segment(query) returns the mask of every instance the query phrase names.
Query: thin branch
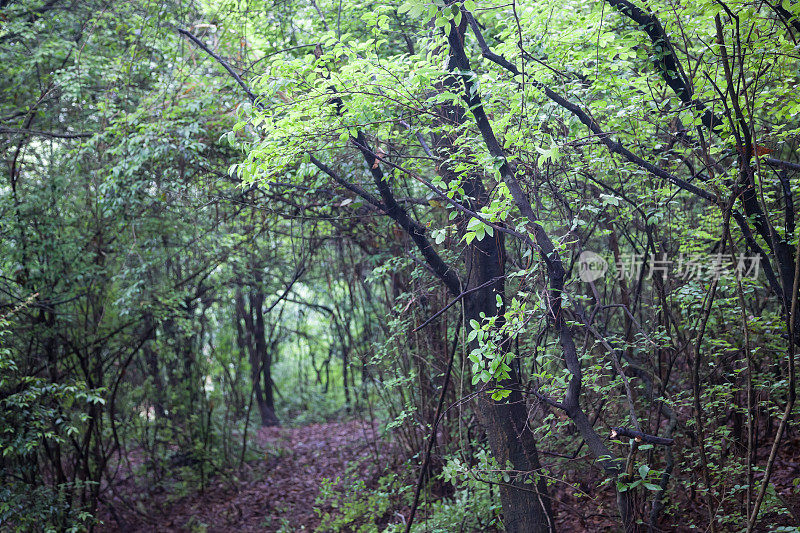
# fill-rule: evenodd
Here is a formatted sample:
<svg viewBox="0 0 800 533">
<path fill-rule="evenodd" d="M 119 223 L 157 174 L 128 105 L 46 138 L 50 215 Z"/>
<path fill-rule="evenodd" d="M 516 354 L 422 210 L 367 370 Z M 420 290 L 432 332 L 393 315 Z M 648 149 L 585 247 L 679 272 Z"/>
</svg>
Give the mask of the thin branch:
<svg viewBox="0 0 800 533">
<path fill-rule="evenodd" d="M 439 316 L 459 301 L 464 297 L 470 294 L 478 291 L 506 277 L 504 276 L 503 276 L 493 278 L 478 286 L 462 292 L 444 307 L 438 311 L 419 326 L 412 331 L 413 334 L 424 328 Z"/>
<path fill-rule="evenodd" d="M 226 69 L 226 70 L 245 92 L 248 96 L 253 104 L 256 104 L 257 96 L 253 93 L 249 87 L 233 69 L 222 57 L 215 53 L 204 43 L 190 32 L 181 28 L 177 28 L 177 31 L 188 38 Z"/>
<path fill-rule="evenodd" d="M 28 129 L 17 129 L 0 127 L 0 134 L 20 134 L 53 138 L 65 139 L 88 138 L 96 134 L 87 132 L 83 133 L 67 133 L 51 132 Z"/>
<path fill-rule="evenodd" d="M 433 446 L 436 441 L 436 433 L 445 397 L 450 380 L 455 354 L 457 350 L 459 337 L 459 332 L 460 328 L 456 328 L 452 347 L 443 385 L 439 397 L 424 457 L 418 478 L 408 521 L 406 522 L 405 533 L 409 533 L 411 529 L 419 502 L 420 493 L 428 467 Z"/>
<path fill-rule="evenodd" d="M 623 427 L 612 427 L 611 430 L 610 438 L 615 438 L 618 436 L 623 436 L 631 438 L 639 442 L 669 446 L 673 445 L 675 439 L 665 438 L 647 434 L 640 431 L 630 429 Z"/>
<path fill-rule="evenodd" d="M 712 203 L 716 203 L 716 196 L 655 166 L 634 154 L 617 141 L 612 140 L 609 134 L 603 131 L 597 123 L 585 112 L 576 105 L 556 93 L 539 81 L 531 79 L 530 83 L 538 89 L 544 92 L 547 97 L 570 112 L 591 130 L 598 138 L 611 152 L 622 156 L 630 162 L 646 170 L 656 176 L 664 179 L 691 193 Z M 467 12 L 467 18 L 479 44 L 483 57 L 501 66 L 515 75 L 522 75 L 521 71 L 512 63 L 500 55 L 496 54 L 490 50 L 472 14 Z"/>
</svg>

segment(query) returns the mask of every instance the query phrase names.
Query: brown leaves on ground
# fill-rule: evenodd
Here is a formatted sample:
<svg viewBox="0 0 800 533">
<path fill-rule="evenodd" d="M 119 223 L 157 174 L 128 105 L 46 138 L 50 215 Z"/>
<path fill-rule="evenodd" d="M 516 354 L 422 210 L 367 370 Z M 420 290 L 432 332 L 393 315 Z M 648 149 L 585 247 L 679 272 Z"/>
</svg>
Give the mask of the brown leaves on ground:
<svg viewBox="0 0 800 533">
<path fill-rule="evenodd" d="M 238 479 L 228 475 L 217 475 L 205 490 L 178 497 L 163 491 L 141 498 L 147 487 L 137 486 L 131 477 L 116 484 L 116 497 L 101 509 L 99 515 L 105 524 L 99 530 L 105 532 L 236 532 L 315 531 L 321 522 L 313 508 L 323 480 L 342 477 L 343 483 L 336 489 L 347 491 L 347 466 L 359 463 L 357 474 L 368 480 L 367 486 L 373 486 L 375 477 L 397 463 L 398 451 L 376 437 L 375 427 L 366 422 L 352 421 L 318 424 L 295 428 L 262 428 L 252 436 L 251 445 L 267 451 L 261 459 L 249 463 Z M 613 490 L 596 486 L 603 474 L 590 468 L 576 468 L 566 476 L 572 483 L 557 482 L 551 488 L 557 530 L 583 532 L 615 531 L 619 525 Z M 793 489 L 795 481 L 800 475 L 800 436 L 791 431 L 780 448 L 772 479 L 782 504 L 800 515 L 800 498 Z M 687 491 L 673 478 L 668 493 L 666 504 L 681 510 L 662 517 L 657 525 L 663 531 L 689 531 L 689 521 L 684 520 L 682 511 L 701 517 L 706 516 L 705 500 L 695 491 Z M 764 521 L 790 524 L 793 518 L 788 511 L 780 515 L 770 510 Z M 772 440 L 762 439 L 758 452 L 758 464 L 765 465 Z M 743 461 L 733 444 L 729 443 L 729 461 Z M 640 491 L 639 498 L 652 498 L 652 493 Z M 417 522 L 424 521 L 425 512 L 421 508 Z M 405 507 L 396 510 L 407 517 L 409 509 Z M 544 451 L 545 463 L 550 459 Z"/>
<path fill-rule="evenodd" d="M 228 532 L 313 531 L 320 522 L 313 508 L 323 478 L 333 479 L 344 474 L 347 464 L 365 455 L 378 456 L 380 452 L 373 426 L 360 421 L 317 424 L 296 428 L 261 428 L 254 437 L 255 446 L 268 450 L 263 460 L 250 463 L 246 479 L 233 480 L 226 476 L 217 476 L 204 491 L 190 494 L 168 504 L 168 495 L 155 496 L 144 503 L 151 516 L 134 512 L 121 501 L 113 501 L 113 512 L 108 506 L 100 511 L 104 524 L 99 531 L 152 532 L 183 532 L 187 531 Z"/>
</svg>

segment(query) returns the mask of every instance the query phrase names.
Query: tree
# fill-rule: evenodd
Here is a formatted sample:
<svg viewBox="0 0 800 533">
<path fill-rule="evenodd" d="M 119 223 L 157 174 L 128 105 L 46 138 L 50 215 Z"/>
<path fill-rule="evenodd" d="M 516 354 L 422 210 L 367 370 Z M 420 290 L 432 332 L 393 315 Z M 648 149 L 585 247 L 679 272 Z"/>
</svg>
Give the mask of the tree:
<svg viewBox="0 0 800 533">
<path fill-rule="evenodd" d="M 305 183 L 338 185 L 358 195 L 364 205 L 388 216 L 410 236 L 421 258 L 455 298 L 464 298 L 465 314 L 471 322 L 474 383 L 488 382 L 495 403 L 478 400 L 495 456 L 518 473 L 539 470 L 519 390 L 567 414 L 596 459 L 616 482 L 621 519 L 627 530 L 637 529 L 636 486 L 648 482 L 658 504 L 669 479 L 670 465 L 658 485 L 632 476 L 638 442 L 626 459 L 609 450 L 580 404 L 585 394 L 582 364 L 574 343 L 575 327 L 589 333 L 610 352 L 624 392 L 619 405 L 637 432 L 641 426 L 630 374 L 641 380 L 648 397 L 659 377 L 640 366 L 628 347 L 625 370 L 613 345 L 589 320 L 605 308 L 594 287 L 591 316 L 574 288 L 569 310 L 561 304 L 568 277 L 562 257 L 590 242 L 593 231 L 569 204 L 588 205 L 593 195 L 612 207 L 628 201 L 644 226 L 646 263 L 656 257 L 657 225 L 664 216 L 690 221 L 703 205 L 718 206 L 707 227 L 724 227 L 718 242 L 723 249 L 741 240 L 749 253 L 761 258 L 771 292 L 782 302 L 793 300 L 793 259 L 787 237 L 779 235 L 765 213 L 774 212 L 754 176 L 773 167 L 779 180 L 798 165 L 780 157 L 781 142 L 793 142 L 797 124 L 784 118 L 794 101 L 782 69 L 791 63 L 791 13 L 784 8 L 757 10 L 749 4 L 707 4 L 681 8 L 699 20 L 715 20 L 715 29 L 674 20 L 683 40 L 681 50 L 694 67 L 690 78 L 656 12 L 647 12 L 628 2 L 609 2 L 621 14 L 604 27 L 605 11 L 577 1 L 553 19 L 550 6 L 490 10 L 482 25 L 473 14 L 474 4 L 407 2 L 396 13 L 390 5 L 361 17 L 373 26 L 371 38 L 331 31 L 320 11 L 316 53 L 294 61 L 276 60 L 258 82 L 250 123 L 260 128 L 257 135 L 244 138 L 247 160 L 236 167 L 243 180 L 265 183 L 286 172 Z M 519 337 L 520 325 L 543 317 L 560 340 L 562 361 L 570 379 L 544 382 L 530 392 L 510 364 L 508 345 Z M 520 240 L 526 258 L 535 250 L 549 289 L 536 310 L 525 309 L 526 301 L 510 306 L 504 290 L 504 235 Z M 532 502 L 520 487 L 503 491 L 506 527 L 531 530 L 548 527 L 544 488 Z M 691 377 L 701 462 L 707 463 L 700 372 L 704 334 L 719 278 L 714 277 L 697 331 Z M 394 199 L 399 186 L 422 192 L 452 212 L 443 226 L 434 209 L 424 215 L 405 209 Z M 642 296 L 643 274 L 633 289 L 620 282 L 626 343 L 632 342 L 633 317 Z M 466 275 L 442 258 L 434 243 L 456 244 L 447 237 L 452 229 L 462 238 Z M 399 54 L 398 33 L 408 42 L 409 33 L 392 31 L 392 13 L 423 23 L 415 29 L 422 42 Z M 548 235 L 557 221 L 537 222 L 545 203 L 564 209 L 567 233 L 556 241 Z M 759 148 L 753 126 L 759 120 L 784 132 L 775 137 L 777 148 Z M 465 48 L 470 44 L 497 69 L 483 73 L 476 69 Z M 790 356 L 785 421 L 794 407 L 794 361 Z M 682 210 L 641 209 L 655 199 L 681 202 Z M 793 231 L 794 202 L 783 194 L 787 236 Z M 649 401 L 660 417 L 675 420 L 675 412 L 667 403 Z M 545 24 L 552 43 L 531 50 Z M 666 297 L 673 289 L 652 281 L 668 315 Z M 611 76 L 601 76 L 597 53 L 600 48 Z M 639 25 L 642 34 L 622 33 L 628 19 Z M 708 496 L 709 522 L 715 528 L 714 497 Z M 787 325 L 795 321 L 788 304 L 780 303 Z M 352 176 L 359 166 L 369 172 L 367 183 Z M 570 181 L 570 174 L 586 178 L 581 190 Z M 694 51 L 716 41 L 704 59 Z M 774 67 L 759 67 L 768 55 L 775 58 Z M 706 486 L 713 484 L 708 468 L 702 468 Z M 727 45 L 727 23 L 737 44 Z M 750 47 L 756 43 L 775 43 L 767 50 Z M 500 44 L 493 51 L 484 32 Z M 612 236 L 619 222 L 607 218 Z M 753 527 L 759 504 L 755 503 L 749 527 Z M 631 122 L 641 109 L 645 114 L 637 124 Z"/>
</svg>

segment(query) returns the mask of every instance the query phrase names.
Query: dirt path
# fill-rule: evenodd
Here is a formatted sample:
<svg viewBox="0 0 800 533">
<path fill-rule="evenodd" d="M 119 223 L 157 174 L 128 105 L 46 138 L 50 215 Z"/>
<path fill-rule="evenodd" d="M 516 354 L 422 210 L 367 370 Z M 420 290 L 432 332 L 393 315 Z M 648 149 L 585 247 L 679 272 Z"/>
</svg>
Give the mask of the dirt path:
<svg viewBox="0 0 800 533">
<path fill-rule="evenodd" d="M 334 479 L 344 474 L 347 464 L 362 456 L 372 454 L 373 430 L 367 423 L 352 421 L 317 424 L 296 428 L 262 428 L 254 436 L 254 444 L 267 451 L 263 460 L 251 463 L 247 479 L 235 481 L 220 475 L 203 493 L 190 494 L 167 505 L 167 495 L 146 503 L 144 508 L 150 516 L 146 518 L 132 512 L 121 514 L 121 506 L 115 506 L 124 527 L 107 512 L 101 512 L 105 524 L 100 531 L 151 532 L 228 532 L 313 531 L 320 522 L 313 509 L 322 478 Z"/>
</svg>

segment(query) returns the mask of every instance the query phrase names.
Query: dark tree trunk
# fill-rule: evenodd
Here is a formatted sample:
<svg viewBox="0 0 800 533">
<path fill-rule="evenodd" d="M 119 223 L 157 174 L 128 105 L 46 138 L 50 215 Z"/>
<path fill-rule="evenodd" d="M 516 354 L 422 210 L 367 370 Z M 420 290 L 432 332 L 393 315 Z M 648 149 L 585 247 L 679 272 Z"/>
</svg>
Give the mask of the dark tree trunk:
<svg viewBox="0 0 800 533">
<path fill-rule="evenodd" d="M 497 402 L 486 392 L 479 393 L 476 400 L 478 420 L 485 429 L 493 456 L 503 469 L 509 461 L 514 471 L 510 482 L 502 484 L 499 488 L 506 530 L 510 533 L 543 533 L 555 530 L 551 503 L 547 490 L 547 485 L 542 475 L 535 440 L 528 423 L 526 403 L 520 392 L 519 375 L 515 369 L 517 365 L 510 365 L 509 380 L 501 384 L 493 383 L 488 385 L 506 385 L 513 391 L 508 398 Z M 496 304 L 498 294 L 505 302 L 505 241 L 502 233 L 495 231 L 493 236 L 485 235 L 482 240 L 473 240 L 465 255 L 465 267 L 468 277 L 463 292 L 487 285 L 467 295 L 464 300 L 465 325 L 474 320 L 481 322 L 481 312 L 487 317 L 502 316 L 505 306 Z M 488 194 L 480 177 L 474 176 L 464 181 L 465 198 L 470 198 L 469 207 L 475 212 L 488 203 Z M 464 108 L 447 105 L 442 108 L 443 115 L 452 123 L 461 124 L 465 121 Z M 446 161 L 453 149 L 450 138 L 443 136 L 437 139 L 438 150 Z M 459 78 L 455 75 L 445 79 L 443 88 L 456 92 L 463 90 Z M 440 166 L 441 175 L 448 181 L 458 180 L 458 175 L 446 163 Z M 455 70 L 457 62 L 451 51 L 447 67 Z M 466 217 L 459 217 L 459 226 L 463 233 L 467 222 Z M 466 22 L 457 30 L 462 39 Z M 507 339 L 502 349 L 507 351 L 512 339 Z M 469 349 L 478 346 L 474 340 Z M 502 326 L 499 319 L 495 327 Z"/>
<path fill-rule="evenodd" d="M 348 379 L 349 379 L 349 348 L 343 339 L 341 344 L 342 356 L 342 371 L 345 400 L 345 405 L 348 412 L 350 411 L 351 400 L 350 397 L 350 391 Z"/>
<path fill-rule="evenodd" d="M 144 315 L 142 327 L 142 334 L 147 335 L 148 339 L 142 347 L 144 359 L 153 382 L 153 396 L 152 400 L 154 412 L 154 418 L 157 420 L 163 420 L 166 416 L 166 411 L 164 405 L 164 392 L 166 388 L 163 382 L 161 371 L 157 356 L 152 344 L 156 340 L 156 336 L 152 313 L 148 312 Z"/>
<path fill-rule="evenodd" d="M 267 348 L 265 333 L 263 310 L 264 295 L 260 287 L 250 289 L 248 296 L 249 309 L 245 304 L 245 299 L 240 290 L 236 294 L 237 336 L 237 344 L 240 350 L 247 350 L 251 369 L 252 394 L 258 407 L 262 426 L 272 426 L 279 425 L 279 421 L 275 415 L 273 390 L 271 376 L 271 358 Z"/>
<path fill-rule="evenodd" d="M 514 365 L 511 365 L 510 379 L 502 383 L 490 382 L 490 385 L 507 385 L 513 391 L 506 400 L 494 401 L 486 391 L 477 395 L 477 412 L 479 420 L 486 431 L 493 456 L 503 469 L 509 461 L 514 471 L 509 482 L 499 486 L 505 529 L 510 533 L 533 533 L 554 531 L 551 504 L 544 478 L 541 474 L 541 467 L 534 437 L 529 427 L 525 400 L 520 393 L 519 379 Z M 467 325 L 472 320 L 482 321 L 481 312 L 487 317 L 499 316 L 504 313 L 504 306 L 497 306 L 497 295 L 504 299 L 505 249 L 503 234 L 496 231 L 494 237 L 486 235 L 480 242 L 476 239 L 468 249 L 466 260 L 466 269 L 469 274 L 465 291 L 487 284 L 485 287 L 470 294 L 465 298 L 465 321 Z M 486 195 L 481 182 L 474 179 L 469 181 L 467 195 L 477 199 L 482 204 Z M 507 339 L 502 350 L 506 351 L 512 339 Z M 477 341 L 472 342 L 470 349 L 477 347 Z M 502 324 L 498 319 L 497 328 Z"/>
<path fill-rule="evenodd" d="M 271 353 L 268 349 L 264 319 L 264 302 L 265 298 L 263 290 L 261 273 L 257 271 L 255 275 L 256 286 L 250 294 L 250 310 L 254 317 L 254 324 L 253 335 L 255 346 L 255 358 L 256 366 L 254 372 L 254 385 L 258 385 L 256 391 L 258 404 L 261 414 L 262 426 L 272 426 L 279 425 L 274 406 L 274 397 L 271 376 Z M 263 378 L 263 387 L 260 383 Z"/>
</svg>

